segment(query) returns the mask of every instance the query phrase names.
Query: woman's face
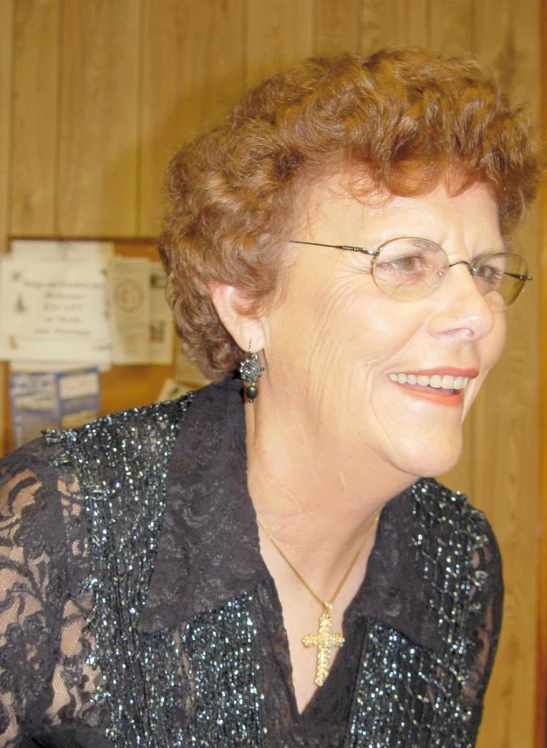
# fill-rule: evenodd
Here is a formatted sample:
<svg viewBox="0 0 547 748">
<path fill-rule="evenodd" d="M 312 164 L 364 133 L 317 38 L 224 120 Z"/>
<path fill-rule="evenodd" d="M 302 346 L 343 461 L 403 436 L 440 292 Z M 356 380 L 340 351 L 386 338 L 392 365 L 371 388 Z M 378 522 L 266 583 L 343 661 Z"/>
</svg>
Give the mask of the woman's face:
<svg viewBox="0 0 547 748">
<path fill-rule="evenodd" d="M 370 258 L 362 254 L 325 247 L 290 244 L 287 248 L 295 257 L 287 276 L 282 301 L 263 318 L 265 371 L 260 390 L 298 415 L 309 440 L 322 442 L 332 455 L 354 454 L 365 464 L 393 469 L 412 476 L 441 474 L 455 465 L 461 451 L 461 424 L 487 374 L 502 352 L 505 334 L 505 314 L 492 311 L 475 286 L 466 264 L 450 268 L 440 286 L 425 298 L 417 301 L 399 301 L 379 291 L 370 274 Z M 392 238 L 413 236 L 434 241 L 445 249 L 450 263 L 472 259 L 483 253 L 505 250 L 499 229 L 496 205 L 485 186 L 477 185 L 452 198 L 441 185 L 427 196 L 362 202 L 347 195 L 338 177 L 316 187 L 302 221 L 303 227 L 293 239 L 332 244 L 347 244 L 373 248 Z M 445 377 L 446 389 L 406 382 L 400 377 Z M 466 389 L 454 391 L 449 377 L 469 379 Z"/>
</svg>

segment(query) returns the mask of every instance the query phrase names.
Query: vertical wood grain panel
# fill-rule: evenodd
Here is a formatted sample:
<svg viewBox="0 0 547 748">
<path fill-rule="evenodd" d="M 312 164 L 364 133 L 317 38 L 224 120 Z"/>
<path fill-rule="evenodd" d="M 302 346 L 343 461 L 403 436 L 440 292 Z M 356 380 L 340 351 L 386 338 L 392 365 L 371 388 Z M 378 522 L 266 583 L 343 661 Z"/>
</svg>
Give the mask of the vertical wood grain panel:
<svg viewBox="0 0 547 748">
<path fill-rule="evenodd" d="M 133 235 L 136 230 L 139 40 L 140 32 L 140 0 L 89 0 L 74 2 L 63 2 L 59 176 L 57 188 L 59 233 L 66 235 L 120 236 Z"/>
<path fill-rule="evenodd" d="M 159 0 L 145 0 L 144 13 L 144 43 L 142 117 L 141 188 L 139 214 L 139 235 L 157 235 L 159 219 L 159 204 L 165 169 L 168 159 L 183 142 L 201 129 L 204 124 L 218 119 L 241 95 L 243 80 L 243 0 Z"/>
<path fill-rule="evenodd" d="M 10 229 L 9 224 L 9 211 L 10 189 L 9 181 L 10 161 L 10 144 L 12 113 L 11 107 L 12 97 L 12 51 L 13 29 L 13 2 L 2 2 L 0 6 L 0 253 L 7 250 L 7 237 Z M 0 425 L 0 455 L 4 453 L 6 440 L 4 425 L 6 420 L 4 396 L 6 373 L 6 365 L 0 362 Z"/>
<path fill-rule="evenodd" d="M 537 679 L 535 748 L 545 748 L 547 744 L 547 184 L 543 181 L 541 199 L 541 247 L 539 268 L 540 294 L 540 374 L 541 390 L 540 394 L 541 412 L 540 445 L 540 515 L 541 539 L 539 559 L 537 660 Z M 547 0 L 541 0 L 541 72 L 542 92 L 541 96 L 542 132 L 545 133 L 547 122 L 547 93 L 545 86 L 547 79 Z"/>
<path fill-rule="evenodd" d="M 313 54 L 314 50 L 314 30 L 313 26 L 314 10 L 313 0 L 249 0 L 246 4 L 246 61 L 245 80 L 246 86 L 253 85 L 266 76 L 276 73 Z"/>
<path fill-rule="evenodd" d="M 541 390 L 540 394 L 541 414 L 540 443 L 540 513 L 541 539 L 539 559 L 539 584 L 537 654 L 538 661 L 537 680 L 535 748 L 545 748 L 547 744 L 547 185 L 544 180 L 541 197 L 542 219 L 541 227 L 542 231 L 539 269 L 540 293 L 540 372 Z M 547 92 L 545 88 L 547 81 L 547 0 L 541 0 L 541 37 L 542 41 L 541 64 L 542 99 L 541 103 L 542 121 L 542 132 L 545 133 L 547 125 Z"/>
<path fill-rule="evenodd" d="M 538 284 L 533 282 L 515 308 L 508 313 L 508 343 L 503 358 L 494 371 L 478 403 L 476 441 L 476 461 L 483 469 L 476 472 L 475 495 L 492 522 L 501 546 L 504 563 L 506 590 L 504 625 L 494 677 L 487 696 L 487 704 L 480 745 L 484 748 L 494 745 L 531 748 L 534 740 L 536 653 L 537 576 L 539 513 L 539 443 Z M 539 2 L 527 0 L 518 4 L 505 0 L 487 0 L 476 4 L 475 52 L 491 65 L 514 103 L 531 102 L 531 116 L 539 123 Z M 531 213 L 517 234 L 517 241 L 537 276 L 539 245 L 539 213 L 536 207 Z"/>
<path fill-rule="evenodd" d="M 360 0 L 348 0 L 342 3 L 338 0 L 316 0 L 315 43 L 315 54 L 330 55 L 344 52 L 357 53 L 359 49 L 360 29 Z"/>
<path fill-rule="evenodd" d="M 13 131 L 11 175 L 12 193 L 11 222 L 11 232 L 15 234 L 44 235 L 55 231 L 55 195 L 58 113 L 59 19 L 59 0 L 19 0 L 15 4 L 14 43 L 14 76 Z"/>
<path fill-rule="evenodd" d="M 366 56 L 381 47 L 405 45 L 427 46 L 429 34 L 429 23 L 428 4 L 427 0 L 361 0 L 362 5 L 361 28 L 361 38 L 360 53 Z"/>
<path fill-rule="evenodd" d="M 430 6 L 430 26 L 429 47 L 435 50 L 454 52 L 471 51 L 473 43 L 473 0 L 429 0 Z"/>
</svg>

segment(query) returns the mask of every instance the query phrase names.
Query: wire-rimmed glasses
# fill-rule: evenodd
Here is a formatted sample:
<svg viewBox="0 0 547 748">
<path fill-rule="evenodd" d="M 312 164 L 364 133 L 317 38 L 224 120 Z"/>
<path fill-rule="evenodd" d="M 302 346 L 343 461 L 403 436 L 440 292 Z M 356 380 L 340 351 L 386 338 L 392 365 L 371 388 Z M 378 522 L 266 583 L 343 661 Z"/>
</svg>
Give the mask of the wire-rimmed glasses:
<svg viewBox="0 0 547 748">
<path fill-rule="evenodd" d="M 371 257 L 371 274 L 376 286 L 384 293 L 398 299 L 411 301 L 424 298 L 438 287 L 450 268 L 460 264 L 466 265 L 479 291 L 493 310 L 502 310 L 513 304 L 521 293 L 527 281 L 534 279 L 528 273 L 528 267 L 525 258 L 512 252 L 493 252 L 483 254 L 469 262 L 462 260 L 450 264 L 444 248 L 432 241 L 415 237 L 398 237 L 387 241 L 375 249 L 349 245 L 334 245 L 308 241 L 290 240 L 291 243 L 326 247 L 361 253 Z"/>
</svg>

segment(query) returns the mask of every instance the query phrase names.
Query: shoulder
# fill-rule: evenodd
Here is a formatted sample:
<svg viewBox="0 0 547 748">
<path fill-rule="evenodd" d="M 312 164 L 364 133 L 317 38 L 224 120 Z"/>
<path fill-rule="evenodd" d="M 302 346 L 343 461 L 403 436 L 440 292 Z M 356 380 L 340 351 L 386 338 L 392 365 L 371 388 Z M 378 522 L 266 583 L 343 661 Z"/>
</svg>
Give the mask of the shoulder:
<svg viewBox="0 0 547 748">
<path fill-rule="evenodd" d="M 416 525 L 415 536 L 415 545 L 424 567 L 425 577 L 431 576 L 435 567 L 435 575 L 444 577 L 452 583 L 458 576 L 463 590 L 498 590 L 501 596 L 502 582 L 502 571 L 501 556 L 495 535 L 484 513 L 470 504 L 466 495 L 449 489 L 433 479 L 420 479 L 409 489 L 412 497 L 412 511 Z"/>
<path fill-rule="evenodd" d="M 0 521 L 4 526 L 18 517 L 34 515 L 56 516 L 60 510 L 59 496 L 63 488 L 62 478 L 55 464 L 55 459 L 59 452 L 58 446 L 48 444 L 43 437 L 31 442 L 12 452 L 0 460 Z"/>
<path fill-rule="evenodd" d="M 192 399 L 192 394 L 178 400 L 137 408 L 103 417 L 76 429 L 44 432 L 43 436 L 24 445 L 0 459 L 0 511 L 3 517 L 22 511 L 25 505 L 36 504 L 45 509 L 60 492 L 73 490 L 78 481 L 78 474 L 84 467 L 100 463 L 99 454 L 104 453 L 113 463 L 122 452 L 138 461 L 148 446 L 157 445 L 163 436 L 177 430 Z"/>
<path fill-rule="evenodd" d="M 130 480 L 142 473 L 145 468 L 158 464 L 158 453 L 166 451 L 175 437 L 192 397 L 191 395 L 180 400 L 138 408 L 104 417 L 77 429 L 45 432 L 43 436 L 15 450 L 0 460 L 0 537 L 4 551 L 25 546 L 25 554 L 39 553 L 39 547 L 49 547 L 50 554 L 66 545 L 67 536 L 83 537 L 83 515 L 86 498 L 99 485 L 104 486 L 111 480 L 115 483 L 126 474 Z"/>
<path fill-rule="evenodd" d="M 470 542 L 488 542 L 497 545 L 493 531 L 483 512 L 473 506 L 464 493 L 451 490 L 432 478 L 419 479 L 409 490 L 412 500 L 412 509 L 415 519 L 433 534 L 441 542 L 454 533 L 458 533 L 461 539 L 468 537 Z"/>
<path fill-rule="evenodd" d="M 13 479 L 29 481 L 33 478 L 51 478 L 58 474 L 60 466 L 66 463 L 63 453 L 63 448 L 69 445 L 85 445 L 98 451 L 102 447 L 128 447 L 128 439 L 137 440 L 153 440 L 162 433 L 179 427 L 196 393 L 191 392 L 179 399 L 126 410 L 102 417 L 75 429 L 45 431 L 43 436 L 18 448 L 0 459 L 0 480 L 4 481 Z"/>
<path fill-rule="evenodd" d="M 0 460 L 0 588 L 13 591 L 17 588 L 24 597 L 26 588 L 32 583 L 34 594 L 45 609 L 63 605 L 66 595 L 77 598 L 80 580 L 88 574 L 86 555 L 87 529 L 84 513 L 83 499 L 77 475 L 70 465 L 63 463 L 61 445 L 49 442 L 44 436 L 23 446 Z"/>
<path fill-rule="evenodd" d="M 171 441 L 177 434 L 181 424 L 194 397 L 194 393 L 190 393 L 176 400 L 157 403 L 120 412 L 97 419 L 77 429 L 47 432 L 44 437 L 48 445 L 59 444 L 71 460 L 79 461 L 83 468 L 85 459 L 88 466 L 103 464 L 115 464 L 123 456 L 130 456 L 133 461 L 141 461 L 162 442 Z"/>
<path fill-rule="evenodd" d="M 44 437 L 40 437 L 16 449 L 0 459 L 0 476 L 2 481 L 8 480 L 16 476 L 23 477 L 37 474 L 42 475 L 50 470 L 53 463 L 53 457 L 57 449 L 53 446 L 49 446 Z"/>
</svg>

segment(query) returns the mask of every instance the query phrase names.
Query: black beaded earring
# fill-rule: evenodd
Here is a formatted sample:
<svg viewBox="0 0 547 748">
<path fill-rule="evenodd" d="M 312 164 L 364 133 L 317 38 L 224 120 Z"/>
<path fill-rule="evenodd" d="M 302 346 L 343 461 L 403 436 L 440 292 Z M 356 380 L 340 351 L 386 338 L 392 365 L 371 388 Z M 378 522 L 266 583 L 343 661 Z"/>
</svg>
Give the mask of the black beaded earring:
<svg viewBox="0 0 547 748">
<path fill-rule="evenodd" d="M 249 344 L 249 356 L 239 363 L 239 370 L 240 378 L 247 384 L 245 389 L 248 401 L 252 404 L 258 393 L 257 380 L 265 369 L 260 364 L 258 353 L 251 353 Z"/>
</svg>

